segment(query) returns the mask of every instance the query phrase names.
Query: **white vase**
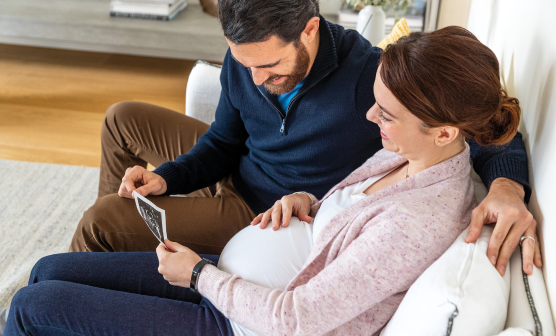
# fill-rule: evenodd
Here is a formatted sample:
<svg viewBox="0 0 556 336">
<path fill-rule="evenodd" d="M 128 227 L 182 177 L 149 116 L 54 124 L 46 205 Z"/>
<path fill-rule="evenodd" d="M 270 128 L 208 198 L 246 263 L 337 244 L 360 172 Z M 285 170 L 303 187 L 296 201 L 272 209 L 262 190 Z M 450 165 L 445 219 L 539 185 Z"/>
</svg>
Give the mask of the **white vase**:
<svg viewBox="0 0 556 336">
<path fill-rule="evenodd" d="M 356 30 L 365 38 L 370 41 L 373 46 L 377 45 L 382 41 L 385 36 L 385 26 L 386 16 L 384 11 L 381 6 L 374 6 L 370 5 L 365 7 L 359 12 L 357 26 Z"/>
</svg>

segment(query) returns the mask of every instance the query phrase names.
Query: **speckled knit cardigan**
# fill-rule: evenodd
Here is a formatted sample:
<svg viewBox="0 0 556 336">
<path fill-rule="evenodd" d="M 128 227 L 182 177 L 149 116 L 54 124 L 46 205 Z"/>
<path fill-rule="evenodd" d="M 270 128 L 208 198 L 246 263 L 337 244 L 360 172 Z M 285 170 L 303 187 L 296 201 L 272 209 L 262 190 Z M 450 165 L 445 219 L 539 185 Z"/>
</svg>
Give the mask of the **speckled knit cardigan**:
<svg viewBox="0 0 556 336">
<path fill-rule="evenodd" d="M 320 234 L 303 268 L 284 291 L 262 287 L 243 280 L 239 276 L 226 273 L 213 266 L 207 266 L 202 271 L 199 279 L 198 290 L 229 318 L 249 329 L 263 335 L 372 335 L 378 332 L 392 316 L 410 286 L 453 242 L 469 223 L 471 211 L 475 204 L 472 182 L 469 147 L 451 158 L 373 194 L 345 209 L 333 218 Z M 383 149 L 331 190 L 320 202 L 314 202 L 313 210 L 317 210 L 323 200 L 336 190 L 404 164 L 406 159 Z"/>
</svg>

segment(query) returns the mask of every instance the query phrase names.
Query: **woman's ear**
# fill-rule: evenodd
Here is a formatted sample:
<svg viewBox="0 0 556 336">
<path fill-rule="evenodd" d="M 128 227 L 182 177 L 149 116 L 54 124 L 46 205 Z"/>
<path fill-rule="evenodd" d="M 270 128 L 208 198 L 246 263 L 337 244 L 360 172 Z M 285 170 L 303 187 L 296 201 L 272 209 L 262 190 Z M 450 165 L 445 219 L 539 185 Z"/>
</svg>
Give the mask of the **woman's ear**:
<svg viewBox="0 0 556 336">
<path fill-rule="evenodd" d="M 451 143 L 456 139 L 458 138 L 459 134 L 459 128 L 451 126 L 442 126 L 437 128 L 437 130 L 435 138 L 435 144 L 438 146 L 445 146 Z"/>
</svg>

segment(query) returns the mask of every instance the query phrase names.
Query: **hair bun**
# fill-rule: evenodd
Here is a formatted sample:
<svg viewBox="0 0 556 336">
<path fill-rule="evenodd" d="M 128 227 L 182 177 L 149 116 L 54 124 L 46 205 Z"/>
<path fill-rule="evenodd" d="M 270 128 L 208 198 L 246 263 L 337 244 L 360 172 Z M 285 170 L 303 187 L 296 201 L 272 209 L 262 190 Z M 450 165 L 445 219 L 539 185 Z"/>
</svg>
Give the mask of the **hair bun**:
<svg viewBox="0 0 556 336">
<path fill-rule="evenodd" d="M 521 110 L 518 99 L 514 97 L 509 97 L 505 89 L 501 89 L 500 99 L 501 101 L 500 106 L 493 114 L 493 115 L 487 124 L 479 130 L 477 130 L 473 137 L 480 145 L 501 145 L 511 141 L 517 132 L 521 115 Z"/>
</svg>

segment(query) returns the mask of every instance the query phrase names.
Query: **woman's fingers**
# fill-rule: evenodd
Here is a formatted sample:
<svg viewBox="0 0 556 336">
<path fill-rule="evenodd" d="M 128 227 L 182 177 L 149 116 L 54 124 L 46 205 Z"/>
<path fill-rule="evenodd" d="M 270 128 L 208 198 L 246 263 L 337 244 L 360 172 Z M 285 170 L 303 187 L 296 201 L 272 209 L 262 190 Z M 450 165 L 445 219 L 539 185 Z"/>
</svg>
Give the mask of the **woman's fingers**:
<svg viewBox="0 0 556 336">
<path fill-rule="evenodd" d="M 268 210 L 263 214 L 260 225 L 261 230 L 266 228 L 269 221 L 271 217 L 272 208 Z"/>
<path fill-rule="evenodd" d="M 288 226 L 292 215 L 292 203 L 291 199 L 287 196 L 286 196 L 282 198 L 282 227 L 284 227 L 284 228 Z"/>
<path fill-rule="evenodd" d="M 531 275 L 533 274 L 533 259 L 535 254 L 536 244 L 536 238 L 535 227 L 529 227 L 525 232 L 524 236 L 534 237 L 535 241 L 533 239 L 527 238 L 522 241 L 523 265 L 523 270 L 526 274 Z"/>
<path fill-rule="evenodd" d="M 270 221 L 272 221 L 272 227 L 274 231 L 279 230 L 280 226 L 285 227 L 289 226 L 292 215 L 296 215 L 302 220 L 310 222 L 312 219 L 308 214 L 310 209 L 303 209 L 303 204 L 297 201 L 294 195 L 283 196 L 281 200 L 275 202 L 273 207 L 265 212 L 258 215 L 252 220 L 251 225 L 255 225 L 260 223 L 260 228 L 265 229 Z"/>
<path fill-rule="evenodd" d="M 282 206 L 281 201 L 276 201 L 276 202 L 272 211 L 272 220 L 273 230 L 278 230 L 280 226 L 281 217 L 282 213 Z"/>
<path fill-rule="evenodd" d="M 251 225 L 255 225 L 261 222 L 262 218 L 264 214 L 265 213 L 261 213 L 258 215 L 252 220 Z"/>
</svg>

